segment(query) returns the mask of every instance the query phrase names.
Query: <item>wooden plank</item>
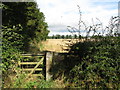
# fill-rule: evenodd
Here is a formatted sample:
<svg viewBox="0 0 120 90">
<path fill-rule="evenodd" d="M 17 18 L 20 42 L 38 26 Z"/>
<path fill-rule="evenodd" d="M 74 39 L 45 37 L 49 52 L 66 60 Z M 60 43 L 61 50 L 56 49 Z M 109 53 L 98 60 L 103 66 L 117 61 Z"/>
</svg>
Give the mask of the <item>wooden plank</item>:
<svg viewBox="0 0 120 90">
<path fill-rule="evenodd" d="M 32 76 L 44 76 L 41 74 L 32 74 Z"/>
<path fill-rule="evenodd" d="M 30 71 L 34 69 L 35 68 L 25 68 L 21 70 L 25 71 Z M 36 68 L 35 71 L 41 71 L 43 69 L 41 68 Z"/>
<path fill-rule="evenodd" d="M 22 54 L 22 56 L 44 56 L 46 54 Z"/>
<path fill-rule="evenodd" d="M 27 79 L 30 75 L 31 76 L 31 75 L 40 64 L 42 61 L 43 63 L 44 58 L 44 56 L 37 64 L 34 68 L 33 70 L 32 68 L 32 72 L 31 70 L 30 74 L 29 73 Z"/>
<path fill-rule="evenodd" d="M 32 56 L 28 56 L 30 55 L 26 56 L 28 55 L 24 55 L 20 57 L 34 57 Z M 43 56 L 36 56 L 39 57 L 45 57 Z M 34 54 L 34 56 L 35 56 L 35 55 Z"/>
<path fill-rule="evenodd" d="M 21 64 L 21 62 L 19 60 L 18 63 L 19 67 Z"/>
<path fill-rule="evenodd" d="M 21 62 L 18 64 L 23 65 L 28 64 L 32 65 L 33 64 L 37 64 L 39 62 Z M 39 63 L 42 64 L 44 62 Z"/>
</svg>

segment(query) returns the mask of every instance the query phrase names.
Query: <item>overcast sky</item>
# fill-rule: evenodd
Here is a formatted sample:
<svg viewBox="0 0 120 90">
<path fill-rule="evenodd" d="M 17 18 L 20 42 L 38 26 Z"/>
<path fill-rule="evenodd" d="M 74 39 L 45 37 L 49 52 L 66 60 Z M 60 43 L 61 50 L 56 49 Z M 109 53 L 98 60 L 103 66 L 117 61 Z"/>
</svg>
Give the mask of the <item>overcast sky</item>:
<svg viewBox="0 0 120 90">
<path fill-rule="evenodd" d="M 79 11 L 77 5 L 79 5 L 82 13 L 82 20 L 84 20 L 85 21 L 87 25 L 92 24 L 92 17 L 95 23 L 96 19 L 97 18 L 98 18 L 102 21 L 104 26 L 108 25 L 109 19 L 110 21 L 111 16 L 117 16 L 118 14 L 118 2 L 119 0 L 88 0 L 36 0 L 36 1 L 41 12 L 43 12 L 46 18 L 46 21 L 48 24 L 50 32 L 49 34 L 50 36 L 54 34 L 62 34 L 60 35 L 70 34 L 67 29 L 67 26 L 72 26 L 78 28 L 79 16 Z"/>
</svg>

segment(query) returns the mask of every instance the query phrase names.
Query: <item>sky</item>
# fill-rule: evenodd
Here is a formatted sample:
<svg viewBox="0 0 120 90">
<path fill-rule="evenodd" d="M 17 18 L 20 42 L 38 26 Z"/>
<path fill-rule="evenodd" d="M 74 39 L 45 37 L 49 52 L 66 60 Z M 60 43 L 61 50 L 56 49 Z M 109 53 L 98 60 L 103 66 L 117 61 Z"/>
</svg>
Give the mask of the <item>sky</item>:
<svg viewBox="0 0 120 90">
<path fill-rule="evenodd" d="M 50 31 L 49 36 L 55 35 L 58 34 L 63 35 L 70 34 L 72 34 L 68 31 L 67 26 L 69 26 L 73 27 L 78 28 L 79 19 L 80 13 L 79 15 L 79 10 L 77 5 L 79 5 L 82 15 L 82 19 L 86 24 L 87 25 L 91 25 L 93 22 L 94 20 L 94 23 L 97 23 L 98 20 L 95 18 L 100 18 L 98 19 L 102 22 L 103 26 L 107 26 L 109 21 L 112 15 L 113 16 L 117 16 L 118 14 L 118 1 L 120 0 L 36 0 L 36 1 L 41 12 L 43 12 L 45 16 L 45 20 L 48 24 L 49 28 L 48 28 Z"/>
</svg>

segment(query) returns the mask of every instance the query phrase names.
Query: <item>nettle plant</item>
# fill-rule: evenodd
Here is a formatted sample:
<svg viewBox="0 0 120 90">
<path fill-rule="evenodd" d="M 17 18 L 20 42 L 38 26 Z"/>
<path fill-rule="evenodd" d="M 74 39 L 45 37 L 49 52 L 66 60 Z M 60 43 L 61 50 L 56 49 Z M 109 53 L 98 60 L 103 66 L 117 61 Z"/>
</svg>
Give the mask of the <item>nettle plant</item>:
<svg viewBox="0 0 120 90">
<path fill-rule="evenodd" d="M 79 56 L 78 63 L 70 72 L 70 82 L 75 83 L 75 86 L 73 87 L 84 87 L 88 88 L 92 87 L 99 87 L 116 88 L 120 88 L 120 76 L 119 78 L 120 72 L 120 66 L 119 68 L 120 60 L 120 37 L 118 31 L 119 24 L 120 18 L 119 16 L 111 18 L 108 26 L 104 28 L 102 22 L 98 19 L 96 19 L 100 22 L 95 24 L 93 20 L 93 25 L 87 26 L 84 21 L 82 21 L 80 8 L 78 5 L 79 9 L 80 16 L 79 25 L 78 23 L 79 28 L 78 29 L 74 27 L 68 26 L 68 30 L 73 34 L 77 34 L 82 37 L 80 37 L 78 42 L 73 44 L 72 46 L 68 46 L 71 48 L 70 53 L 74 54 L 78 56 Z M 81 32 L 82 32 L 84 31 L 85 36 L 83 37 Z M 81 42 L 81 39 L 83 39 L 85 40 Z"/>
</svg>

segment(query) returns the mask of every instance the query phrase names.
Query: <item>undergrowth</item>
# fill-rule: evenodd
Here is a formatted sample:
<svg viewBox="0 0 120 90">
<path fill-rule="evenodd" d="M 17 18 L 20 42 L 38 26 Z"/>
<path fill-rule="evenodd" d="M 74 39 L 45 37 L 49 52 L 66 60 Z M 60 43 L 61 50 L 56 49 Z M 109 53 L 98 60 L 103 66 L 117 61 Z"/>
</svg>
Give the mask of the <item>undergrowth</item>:
<svg viewBox="0 0 120 90">
<path fill-rule="evenodd" d="M 24 74 L 20 74 L 19 76 L 14 79 L 14 81 L 13 86 L 12 84 L 10 88 L 52 88 L 54 86 L 54 82 L 52 81 L 47 81 L 43 79 L 39 78 L 32 78 L 34 77 L 27 79 L 26 80 L 26 75 Z"/>
</svg>

